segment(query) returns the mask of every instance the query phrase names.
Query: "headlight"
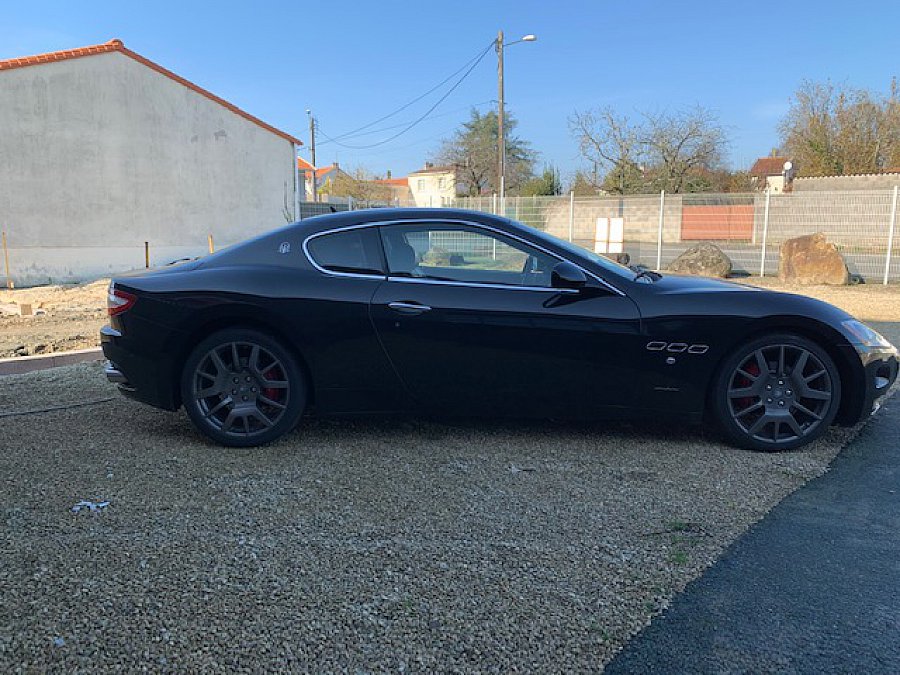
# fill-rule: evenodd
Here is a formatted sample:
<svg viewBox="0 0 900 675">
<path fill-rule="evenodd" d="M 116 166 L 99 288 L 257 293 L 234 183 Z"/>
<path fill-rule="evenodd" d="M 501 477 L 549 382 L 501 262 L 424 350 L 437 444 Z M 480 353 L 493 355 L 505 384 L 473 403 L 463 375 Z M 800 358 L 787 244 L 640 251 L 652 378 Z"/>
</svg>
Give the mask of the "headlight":
<svg viewBox="0 0 900 675">
<path fill-rule="evenodd" d="M 853 319 L 842 322 L 844 329 L 853 342 L 859 346 L 868 347 L 881 347 L 892 348 L 893 346 L 885 337 L 865 324 L 857 320 Z"/>
</svg>

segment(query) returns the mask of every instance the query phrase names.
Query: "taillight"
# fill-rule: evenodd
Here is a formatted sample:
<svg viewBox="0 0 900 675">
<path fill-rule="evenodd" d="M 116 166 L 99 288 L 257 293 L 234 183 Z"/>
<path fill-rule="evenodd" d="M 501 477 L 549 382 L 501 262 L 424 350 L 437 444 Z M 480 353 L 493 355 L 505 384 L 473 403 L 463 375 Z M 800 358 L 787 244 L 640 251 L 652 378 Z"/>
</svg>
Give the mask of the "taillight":
<svg viewBox="0 0 900 675">
<path fill-rule="evenodd" d="M 114 316 L 122 313 L 130 309 L 135 304 L 137 297 L 132 294 L 116 288 L 114 283 L 110 283 L 107 299 L 107 307 L 109 316 Z"/>
</svg>

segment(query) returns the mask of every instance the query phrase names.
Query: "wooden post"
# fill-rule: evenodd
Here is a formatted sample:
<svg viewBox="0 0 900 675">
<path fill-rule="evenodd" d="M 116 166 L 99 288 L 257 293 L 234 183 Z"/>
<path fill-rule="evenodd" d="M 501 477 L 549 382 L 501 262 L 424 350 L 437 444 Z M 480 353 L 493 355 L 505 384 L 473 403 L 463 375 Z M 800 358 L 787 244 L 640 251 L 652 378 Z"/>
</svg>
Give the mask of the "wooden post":
<svg viewBox="0 0 900 675">
<path fill-rule="evenodd" d="M 210 234 L 208 234 L 208 248 L 209 254 L 213 254 L 214 252 L 214 245 L 213 236 L 210 232 Z"/>
<path fill-rule="evenodd" d="M 10 276 L 9 262 L 6 231 L 2 231 L 2 244 L 4 256 L 5 268 L 6 284 L 8 289 L 11 290 L 13 289 L 13 283 Z"/>
<path fill-rule="evenodd" d="M 145 267 L 149 269 L 150 267 L 149 243 L 148 241 L 147 241 L 144 242 L 145 262 Z"/>
</svg>

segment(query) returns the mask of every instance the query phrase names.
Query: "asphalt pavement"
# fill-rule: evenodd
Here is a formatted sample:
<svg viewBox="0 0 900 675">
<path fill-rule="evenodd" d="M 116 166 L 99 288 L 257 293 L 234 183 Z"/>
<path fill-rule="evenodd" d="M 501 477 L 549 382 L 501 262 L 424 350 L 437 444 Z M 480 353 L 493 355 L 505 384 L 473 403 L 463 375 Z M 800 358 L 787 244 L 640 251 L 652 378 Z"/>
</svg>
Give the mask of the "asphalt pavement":
<svg viewBox="0 0 900 675">
<path fill-rule="evenodd" d="M 828 472 L 789 496 L 766 517 L 738 540 L 709 571 L 689 585 L 664 614 L 659 616 L 608 665 L 607 673 L 796 673 L 900 673 L 900 396 L 894 396 L 835 460 Z"/>
</svg>

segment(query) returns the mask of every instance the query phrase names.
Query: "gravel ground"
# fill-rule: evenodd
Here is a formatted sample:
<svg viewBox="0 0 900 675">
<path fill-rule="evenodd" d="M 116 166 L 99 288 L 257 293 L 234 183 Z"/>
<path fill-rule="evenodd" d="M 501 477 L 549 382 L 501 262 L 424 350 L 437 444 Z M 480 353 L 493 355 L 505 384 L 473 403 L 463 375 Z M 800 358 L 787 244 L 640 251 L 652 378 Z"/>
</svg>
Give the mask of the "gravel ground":
<svg viewBox="0 0 900 675">
<path fill-rule="evenodd" d="M 836 429 L 802 451 L 772 456 L 729 448 L 696 429 L 622 424 L 572 425 L 382 419 L 367 421 L 309 420 L 282 442 L 256 450 L 230 450 L 210 445 L 194 433 L 185 415 L 156 411 L 118 397 L 93 363 L 0 379 L 0 411 L 20 411 L 116 396 L 109 402 L 42 413 L 2 417 L 0 510 L 4 523 L 0 539 L 0 667 L 1 671 L 230 670 L 569 672 L 597 670 L 733 540 L 789 493 L 823 471 L 854 431 Z M 71 513 L 71 507 L 81 499 L 110 501 L 102 511 Z"/>
</svg>

